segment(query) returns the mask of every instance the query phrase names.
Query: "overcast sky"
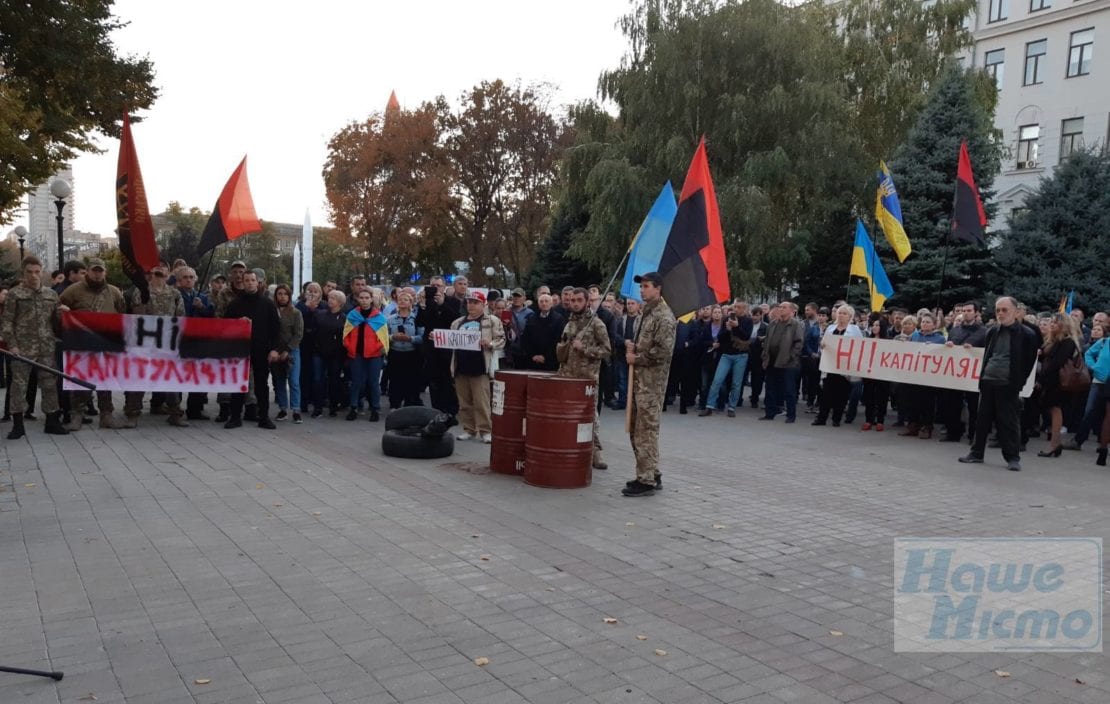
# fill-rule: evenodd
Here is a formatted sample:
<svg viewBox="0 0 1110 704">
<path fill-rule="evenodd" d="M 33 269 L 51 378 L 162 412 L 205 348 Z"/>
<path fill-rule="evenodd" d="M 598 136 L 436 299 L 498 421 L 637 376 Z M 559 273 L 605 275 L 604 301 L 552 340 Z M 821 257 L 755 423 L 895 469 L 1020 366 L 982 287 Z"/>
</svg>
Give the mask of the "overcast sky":
<svg viewBox="0 0 1110 704">
<path fill-rule="evenodd" d="M 150 54 L 161 96 L 133 130 L 151 210 L 159 213 L 170 200 L 211 210 L 223 185 L 245 153 L 257 213 L 265 220 L 300 223 L 308 207 L 314 224 L 327 223 L 322 173 L 327 139 L 346 124 L 383 109 L 392 89 L 406 109 L 442 94 L 452 99 L 481 80 L 503 79 L 554 83 L 559 105 L 595 96 L 599 72 L 617 65 L 626 45 L 614 23 L 629 9 L 629 0 L 475 0 L 315 1 L 295 4 L 248 0 L 198 1 L 172 4 L 142 0 L 116 0 L 115 14 L 131 24 L 116 35 L 121 53 Z M 105 140 L 106 154 L 82 156 L 75 161 L 76 229 L 110 235 L 116 229 L 113 197 L 118 141 Z"/>
</svg>

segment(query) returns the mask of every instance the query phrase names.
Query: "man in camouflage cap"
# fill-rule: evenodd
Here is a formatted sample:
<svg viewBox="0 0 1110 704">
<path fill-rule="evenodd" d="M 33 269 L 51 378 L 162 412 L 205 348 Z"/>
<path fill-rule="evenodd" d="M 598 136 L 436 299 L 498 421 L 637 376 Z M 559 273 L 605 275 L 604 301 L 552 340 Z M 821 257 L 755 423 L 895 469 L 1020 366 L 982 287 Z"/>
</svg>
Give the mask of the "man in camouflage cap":
<svg viewBox="0 0 1110 704">
<path fill-rule="evenodd" d="M 70 310 L 121 314 L 127 312 L 122 292 L 115 286 L 107 282 L 107 275 L 105 263 L 101 258 L 89 258 L 87 272 L 84 279 L 67 287 L 60 297 L 60 303 Z M 110 429 L 118 427 L 112 415 L 114 408 L 111 391 L 97 391 L 97 405 L 99 412 L 99 428 Z M 83 409 L 91 397 L 89 391 L 73 391 L 71 395 L 71 409 Z M 80 429 L 79 423 L 72 423 L 70 429 Z"/>
<path fill-rule="evenodd" d="M 151 315 L 181 317 L 185 316 L 184 300 L 177 287 L 167 285 L 167 272 L 164 265 L 159 264 L 151 268 L 149 286 L 149 302 L 142 302 L 141 291 L 137 288 L 132 291 L 129 302 L 130 312 L 136 315 Z M 181 397 L 180 392 L 164 392 L 160 396 L 168 414 L 167 423 L 179 427 L 187 427 L 180 401 Z M 138 419 L 141 414 L 144 392 L 140 391 L 126 391 L 125 396 L 125 412 L 124 429 L 137 427 Z"/>
<path fill-rule="evenodd" d="M 637 479 L 628 482 L 622 494 L 626 496 L 649 496 L 661 488 L 661 474 L 658 468 L 658 436 L 661 412 L 666 389 L 676 333 L 676 320 L 670 308 L 663 299 L 663 278 L 656 271 L 634 277 L 634 281 L 639 284 L 644 306 L 634 326 L 634 339 L 626 341 L 626 362 L 634 371 L 634 381 L 630 390 L 629 402 L 632 406 L 631 442 L 636 460 Z"/>
<path fill-rule="evenodd" d="M 43 285 L 43 267 L 38 257 L 28 256 L 21 261 L 22 280 L 9 291 L 0 321 L 0 338 L 6 341 L 11 352 L 51 368 L 55 368 L 55 336 L 54 327 L 59 311 L 58 293 Z M 27 408 L 27 388 L 31 367 L 25 363 L 12 360 L 12 381 L 8 391 L 11 402 L 13 426 L 7 437 L 13 440 L 25 436 L 23 415 Z M 42 396 L 42 409 L 46 415 L 45 433 L 62 435 L 69 434 L 62 424 L 56 383 L 52 379 L 43 379 L 39 386 Z"/>
<path fill-rule="evenodd" d="M 597 391 L 602 361 L 610 356 L 611 348 L 607 328 L 587 305 L 587 291 L 583 288 L 575 288 L 570 298 L 570 317 L 556 346 L 556 356 L 560 363 L 558 375 L 591 380 Z M 594 409 L 592 467 L 601 471 L 608 468 L 601 455 L 602 448 L 599 436 L 599 426 L 596 405 Z"/>
</svg>

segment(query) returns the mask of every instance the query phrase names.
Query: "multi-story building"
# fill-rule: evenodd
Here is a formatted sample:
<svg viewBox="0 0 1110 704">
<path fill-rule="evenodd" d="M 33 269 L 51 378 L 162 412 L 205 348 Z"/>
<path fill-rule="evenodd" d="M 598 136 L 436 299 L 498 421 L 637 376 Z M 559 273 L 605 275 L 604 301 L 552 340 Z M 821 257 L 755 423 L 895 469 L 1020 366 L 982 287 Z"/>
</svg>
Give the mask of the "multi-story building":
<svg viewBox="0 0 1110 704">
<path fill-rule="evenodd" d="M 63 178 L 74 187 L 73 192 L 66 200 L 66 205 L 63 211 L 63 236 L 67 243 L 72 238 L 74 230 L 74 207 L 76 196 L 72 168 L 68 166 L 55 174 L 53 178 L 35 188 L 28 196 L 28 234 L 24 244 L 27 254 L 34 254 L 43 260 L 45 269 L 52 270 L 58 263 L 57 244 L 57 208 L 55 204 L 56 199 L 50 192 L 50 186 L 54 179 Z"/>
<path fill-rule="evenodd" d="M 1005 229 L 1010 217 L 1024 208 L 1025 199 L 1036 187 L 1040 179 L 1051 175 L 1052 170 L 1075 149 L 1105 147 L 1110 139 L 1110 0 L 979 0 L 979 10 L 973 26 L 975 64 L 995 77 L 999 91 L 994 124 L 1002 133 L 1006 149 L 1000 174 L 995 181 L 995 200 L 999 206 L 992 229 Z"/>
</svg>

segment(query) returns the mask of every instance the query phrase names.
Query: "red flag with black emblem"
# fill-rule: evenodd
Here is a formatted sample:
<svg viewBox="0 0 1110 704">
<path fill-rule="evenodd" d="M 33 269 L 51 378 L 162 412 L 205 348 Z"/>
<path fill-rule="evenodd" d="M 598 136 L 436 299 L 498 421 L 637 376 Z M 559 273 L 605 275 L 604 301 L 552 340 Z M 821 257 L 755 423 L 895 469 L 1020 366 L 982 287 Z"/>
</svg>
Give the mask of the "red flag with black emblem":
<svg viewBox="0 0 1110 704">
<path fill-rule="evenodd" d="M 198 255 L 202 256 L 220 244 L 234 240 L 244 235 L 259 232 L 261 225 L 256 214 L 251 195 L 246 170 L 246 158 L 245 156 L 224 187 L 210 218 L 202 234 L 198 249 Z"/>
<path fill-rule="evenodd" d="M 123 120 L 123 129 L 117 166 L 116 194 L 118 243 L 122 256 L 121 261 L 124 272 L 140 291 L 144 302 L 149 300 L 149 290 L 145 274 L 159 263 L 159 255 L 154 236 L 154 229 L 147 201 L 144 184 L 130 127 L 129 115 L 125 114 Z"/>
<path fill-rule="evenodd" d="M 966 140 L 962 141 L 960 148 L 951 235 L 954 240 L 982 245 L 986 245 L 985 233 L 988 220 L 975 183 Z"/>
<path fill-rule="evenodd" d="M 677 210 L 659 264 L 659 272 L 663 278 L 663 296 L 676 317 L 687 316 L 704 306 L 726 301 L 731 297 L 723 237 L 717 201 L 708 165 L 705 140 L 703 135 L 686 176 Z"/>
</svg>

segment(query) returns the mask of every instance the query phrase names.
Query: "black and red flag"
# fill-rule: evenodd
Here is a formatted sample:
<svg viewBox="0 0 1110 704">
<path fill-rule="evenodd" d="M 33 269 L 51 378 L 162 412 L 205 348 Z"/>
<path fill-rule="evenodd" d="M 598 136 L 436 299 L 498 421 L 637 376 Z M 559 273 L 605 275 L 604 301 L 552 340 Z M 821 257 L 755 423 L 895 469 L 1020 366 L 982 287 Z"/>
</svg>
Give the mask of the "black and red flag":
<svg viewBox="0 0 1110 704">
<path fill-rule="evenodd" d="M 123 352 L 127 349 L 123 315 L 88 311 L 68 311 L 61 315 L 62 329 L 61 341 L 63 350 L 89 352 Z"/>
<path fill-rule="evenodd" d="M 116 195 L 118 239 L 123 271 L 140 291 L 144 302 L 149 300 L 149 287 L 144 274 L 159 263 L 159 255 L 154 236 L 154 231 L 136 151 L 130 127 L 129 116 L 125 114 L 117 168 Z"/>
<path fill-rule="evenodd" d="M 961 142 L 952 223 L 951 235 L 954 240 L 986 246 L 985 232 L 988 221 L 980 196 L 975 183 L 966 140 Z"/>
<path fill-rule="evenodd" d="M 234 320 L 196 317 L 187 317 L 179 321 L 182 326 L 180 340 L 178 344 L 178 354 L 183 359 L 203 358 L 212 359 L 249 358 L 252 329 L 251 321 L 243 319 Z"/>
<path fill-rule="evenodd" d="M 198 248 L 198 255 L 202 256 L 219 245 L 236 239 L 244 235 L 259 232 L 262 228 L 255 211 L 250 191 L 246 168 L 245 156 L 224 187 L 210 218 L 202 234 Z"/>
<path fill-rule="evenodd" d="M 717 201 L 707 161 L 705 140 L 703 135 L 686 176 L 676 214 L 668 235 L 657 271 L 663 276 L 663 295 L 676 317 L 688 316 L 704 306 L 726 301 L 731 297 L 722 231 Z"/>
</svg>

